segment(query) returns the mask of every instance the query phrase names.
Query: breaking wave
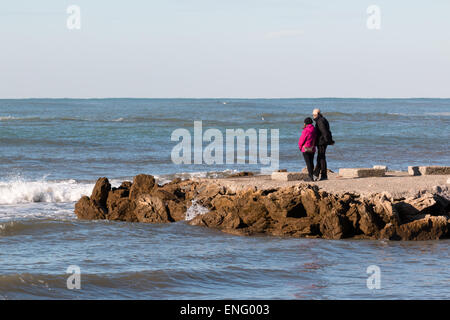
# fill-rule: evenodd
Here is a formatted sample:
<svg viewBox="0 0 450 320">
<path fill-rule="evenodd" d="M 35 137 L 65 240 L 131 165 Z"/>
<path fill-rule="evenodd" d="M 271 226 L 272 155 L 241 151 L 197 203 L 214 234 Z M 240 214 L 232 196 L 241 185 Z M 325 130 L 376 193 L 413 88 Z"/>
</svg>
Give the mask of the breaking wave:
<svg viewBox="0 0 450 320">
<path fill-rule="evenodd" d="M 11 116 L 0 116 L 0 121 L 14 120 L 18 118 L 16 118 Z"/>
<path fill-rule="evenodd" d="M 5 205 L 29 203 L 40 202 L 71 202 L 78 201 L 81 196 L 88 195 L 92 192 L 94 184 L 88 183 L 79 183 L 75 180 L 55 181 L 47 181 L 43 179 L 39 181 L 26 181 L 20 178 L 16 178 L 8 181 L 0 181 L 0 205 Z"/>
<path fill-rule="evenodd" d="M 7 205 L 33 203 L 63 203 L 76 202 L 84 195 L 90 196 L 96 181 L 79 183 L 74 179 L 58 181 L 49 181 L 44 178 L 36 181 L 29 181 L 19 177 L 15 177 L 6 181 L 0 181 L 0 205 Z M 164 184 L 176 178 L 181 178 L 182 180 L 196 178 L 219 178 L 226 177 L 237 172 L 236 170 L 226 170 L 215 172 L 190 172 L 174 174 L 160 175 L 154 175 L 159 184 Z M 128 179 L 110 179 L 111 186 L 119 186 L 123 180 L 132 180 L 132 177 Z"/>
</svg>

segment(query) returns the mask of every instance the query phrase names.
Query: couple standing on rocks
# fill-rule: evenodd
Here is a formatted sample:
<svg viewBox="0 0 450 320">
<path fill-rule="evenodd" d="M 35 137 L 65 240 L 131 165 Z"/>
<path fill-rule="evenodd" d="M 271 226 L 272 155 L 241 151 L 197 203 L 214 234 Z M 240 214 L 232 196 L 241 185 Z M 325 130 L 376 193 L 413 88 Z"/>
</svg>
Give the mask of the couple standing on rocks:
<svg viewBox="0 0 450 320">
<path fill-rule="evenodd" d="M 299 148 L 303 155 L 305 161 L 309 176 L 312 181 L 323 180 L 328 180 L 327 173 L 326 150 L 328 145 L 333 145 L 334 143 L 328 122 L 319 109 L 313 109 L 313 117 L 316 124 L 314 127 L 312 118 L 308 117 L 304 120 L 304 127 L 298 143 Z M 314 167 L 314 157 L 316 149 L 317 145 L 317 161 L 315 169 Z"/>
</svg>

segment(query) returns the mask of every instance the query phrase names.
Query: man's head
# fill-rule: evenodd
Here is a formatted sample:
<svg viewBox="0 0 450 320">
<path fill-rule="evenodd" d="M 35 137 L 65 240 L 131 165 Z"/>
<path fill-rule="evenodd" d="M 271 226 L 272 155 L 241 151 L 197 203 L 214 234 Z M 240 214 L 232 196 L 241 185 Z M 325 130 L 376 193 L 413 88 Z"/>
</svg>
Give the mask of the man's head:
<svg viewBox="0 0 450 320">
<path fill-rule="evenodd" d="M 313 118 L 316 119 L 318 118 L 321 113 L 320 109 L 316 108 L 315 110 L 314 108 L 312 115 L 313 113 Z"/>
</svg>

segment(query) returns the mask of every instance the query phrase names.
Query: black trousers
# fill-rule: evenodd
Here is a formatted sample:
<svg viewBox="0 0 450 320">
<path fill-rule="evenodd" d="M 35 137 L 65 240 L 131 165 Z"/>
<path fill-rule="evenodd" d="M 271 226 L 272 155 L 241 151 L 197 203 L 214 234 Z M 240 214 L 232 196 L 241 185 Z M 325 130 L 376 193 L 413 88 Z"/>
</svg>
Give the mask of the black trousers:
<svg viewBox="0 0 450 320">
<path fill-rule="evenodd" d="M 311 179 L 313 178 L 314 162 L 314 157 L 315 153 L 313 153 L 303 152 L 303 156 L 305 161 L 308 172 L 308 174 Z"/>
<path fill-rule="evenodd" d="M 321 145 L 317 146 L 317 150 L 318 149 L 316 166 L 314 170 L 314 175 L 319 176 L 319 174 L 323 177 L 327 177 L 327 170 L 326 153 L 327 145 Z"/>
</svg>

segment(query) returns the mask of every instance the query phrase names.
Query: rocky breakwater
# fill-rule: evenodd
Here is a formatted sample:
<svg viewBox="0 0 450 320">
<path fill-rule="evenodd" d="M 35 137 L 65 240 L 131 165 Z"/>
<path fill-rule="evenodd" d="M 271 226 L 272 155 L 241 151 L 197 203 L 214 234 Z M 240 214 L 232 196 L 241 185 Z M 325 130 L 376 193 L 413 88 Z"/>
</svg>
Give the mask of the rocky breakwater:
<svg viewBox="0 0 450 320">
<path fill-rule="evenodd" d="M 134 222 L 157 223 L 167 223 L 185 220 L 186 211 L 194 204 L 203 206 L 206 210 L 186 223 L 191 225 L 215 228 L 231 234 L 244 235 L 264 234 L 278 236 L 304 237 L 334 239 L 353 238 L 403 240 L 429 240 L 450 238 L 450 198 L 448 193 L 436 192 L 417 192 L 414 196 L 394 198 L 387 193 L 379 193 L 363 195 L 354 192 L 334 193 L 326 192 L 314 184 L 300 183 L 293 186 L 259 189 L 254 186 L 241 190 L 235 190 L 216 181 L 200 180 L 175 180 L 162 186 L 157 185 L 153 177 L 148 175 L 137 175 L 132 182 L 123 182 L 119 188 L 112 188 L 107 178 L 99 178 L 90 197 L 84 196 L 75 204 L 75 213 L 79 219 L 103 219 Z"/>
</svg>

